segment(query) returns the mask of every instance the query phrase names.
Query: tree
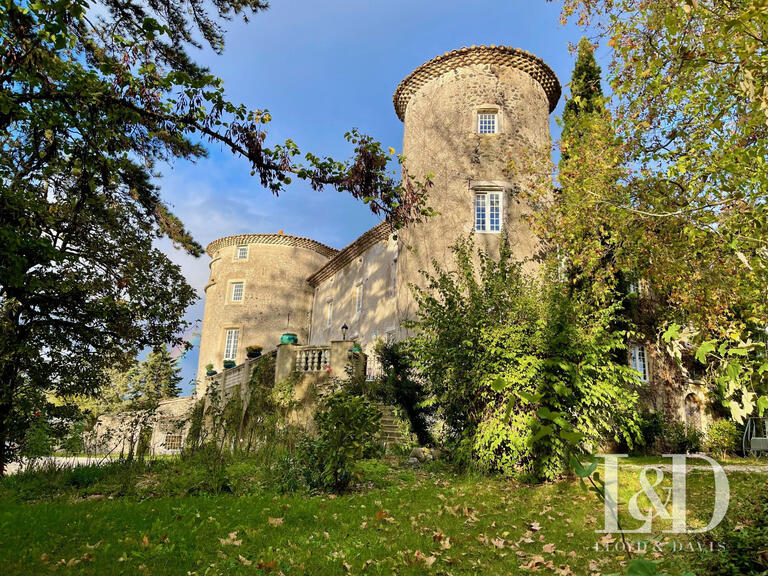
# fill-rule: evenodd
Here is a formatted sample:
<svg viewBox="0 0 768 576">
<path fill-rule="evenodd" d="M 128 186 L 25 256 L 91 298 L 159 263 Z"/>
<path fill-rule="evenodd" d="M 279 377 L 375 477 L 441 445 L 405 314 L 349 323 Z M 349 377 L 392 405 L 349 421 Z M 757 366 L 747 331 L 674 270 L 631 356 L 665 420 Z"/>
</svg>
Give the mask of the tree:
<svg viewBox="0 0 768 576">
<path fill-rule="evenodd" d="M 539 478 L 552 478 L 563 471 L 570 454 L 609 438 L 631 445 L 638 432 L 635 410 L 639 381 L 626 362 L 626 332 L 614 329 L 617 306 L 597 308 L 570 294 L 565 283 L 545 273 L 540 280 L 524 274 L 521 262 L 515 261 L 507 237 L 502 238 L 498 259 L 479 249 L 475 266 L 473 239 L 460 240 L 454 247 L 455 272 L 446 270 L 435 261 L 424 288 L 413 288 L 418 307 L 416 320 L 411 325 L 418 333 L 407 342 L 417 376 L 424 380 L 430 402 L 435 405 L 446 426 L 449 447 L 459 460 L 474 459 L 485 469 L 506 472 L 526 470 Z"/>
<path fill-rule="evenodd" d="M 643 277 L 660 301 L 663 340 L 675 351 L 692 347 L 726 406 L 737 419 L 768 406 L 766 392 L 765 327 L 768 322 L 768 152 L 768 34 L 768 3 L 764 0 L 688 0 L 674 4 L 660 0 L 564 0 L 563 19 L 574 17 L 613 49 L 609 80 L 612 88 L 610 128 L 594 124 L 589 146 L 578 149 L 567 144 L 569 163 L 558 175 L 561 187 L 582 191 L 577 211 L 558 210 L 542 217 L 549 239 L 578 264 L 585 278 L 608 291 L 620 272 Z"/>
<path fill-rule="evenodd" d="M 594 48 L 588 38 L 583 37 L 577 47 L 577 58 L 570 82 L 570 97 L 565 104 L 562 122 L 562 133 L 561 142 L 567 142 L 573 138 L 572 131 L 578 130 L 582 115 L 597 114 L 604 113 L 604 100 L 601 83 L 601 68 L 597 65 L 594 55 Z M 561 149 L 561 162 L 568 159 L 568 149 Z"/>
<path fill-rule="evenodd" d="M 276 194 L 296 176 L 307 180 L 317 190 L 329 185 L 353 195 L 397 225 L 429 213 L 418 181 L 406 178 L 403 186 L 387 168 L 391 155 L 369 137 L 352 132 L 347 135 L 356 153 L 347 163 L 307 154 L 303 165 L 296 160 L 300 149 L 291 141 L 269 148 L 265 145 L 270 114 L 228 101 L 219 78 L 195 63 L 188 51 L 206 44 L 219 53 L 224 49 L 221 22 L 237 15 L 245 19 L 267 7 L 262 0 L 221 0 L 209 6 L 199 0 L 176 2 L 45 0 L 31 3 L 15 0 L 0 5 L 0 208 L 0 476 L 30 421 L 25 398 L 46 389 L 56 396 L 95 395 L 105 380 L 105 371 L 157 342 L 179 343 L 184 310 L 196 297 L 177 267 L 152 244 L 163 235 L 190 254 L 201 255 L 202 249 L 163 203 L 153 180 L 158 162 L 204 157 L 204 141 L 213 143 L 247 159 L 263 187 Z"/>
<path fill-rule="evenodd" d="M 144 395 L 164 399 L 177 397 L 181 391 L 180 384 L 182 380 L 180 373 L 181 369 L 177 361 L 171 358 L 170 354 L 164 345 L 153 350 L 144 361 L 140 363 L 137 376 L 138 384 Z"/>
</svg>

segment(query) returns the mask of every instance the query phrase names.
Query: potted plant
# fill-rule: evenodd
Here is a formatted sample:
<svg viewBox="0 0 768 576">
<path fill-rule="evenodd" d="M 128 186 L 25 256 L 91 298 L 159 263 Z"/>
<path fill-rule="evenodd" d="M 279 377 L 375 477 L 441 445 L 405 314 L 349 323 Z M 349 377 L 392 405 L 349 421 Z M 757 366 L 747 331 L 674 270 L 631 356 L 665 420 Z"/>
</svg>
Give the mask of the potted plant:
<svg viewBox="0 0 768 576">
<path fill-rule="evenodd" d="M 208 376 L 212 376 L 217 374 L 217 372 L 214 368 L 214 364 L 210 363 L 206 365 L 206 375 Z"/>
<path fill-rule="evenodd" d="M 280 343 L 284 344 L 298 344 L 298 336 L 294 333 L 284 333 L 281 337 Z"/>
<path fill-rule="evenodd" d="M 257 358 L 261 356 L 262 352 L 262 346 L 254 345 L 256 346 L 248 346 L 246 350 L 247 350 L 247 357 L 251 359 Z"/>
<path fill-rule="evenodd" d="M 224 369 L 230 369 L 235 367 L 237 363 L 233 360 L 225 360 L 224 359 L 223 364 Z"/>
</svg>

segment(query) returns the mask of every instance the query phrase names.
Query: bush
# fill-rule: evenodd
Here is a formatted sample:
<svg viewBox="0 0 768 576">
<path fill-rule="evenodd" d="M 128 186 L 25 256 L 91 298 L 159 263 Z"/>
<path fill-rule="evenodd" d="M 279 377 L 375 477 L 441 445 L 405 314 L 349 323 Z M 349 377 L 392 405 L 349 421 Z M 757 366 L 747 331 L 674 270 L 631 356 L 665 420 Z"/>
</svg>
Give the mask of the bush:
<svg viewBox="0 0 768 576">
<path fill-rule="evenodd" d="M 352 479 L 356 462 L 371 450 L 371 446 L 378 431 L 381 414 L 378 408 L 367 399 L 344 392 L 337 392 L 327 397 L 313 416 L 318 429 L 317 437 L 313 439 L 306 439 L 301 442 L 299 450 L 307 485 L 313 489 L 322 489 L 341 492 L 347 488 Z"/>
<path fill-rule="evenodd" d="M 713 422 L 707 432 L 706 447 L 709 452 L 718 455 L 724 455 L 733 453 L 737 450 L 742 434 L 737 425 L 731 420 L 721 419 Z"/>
<path fill-rule="evenodd" d="M 665 417 L 663 412 L 659 411 L 649 411 L 645 410 L 640 415 L 639 427 L 640 429 L 640 437 L 637 444 L 632 452 L 634 453 L 651 454 L 658 453 L 658 443 L 663 439 L 665 432 Z"/>
<path fill-rule="evenodd" d="M 480 424 L 474 437 L 473 453 L 479 468 L 485 472 L 498 472 L 508 475 L 518 472 L 529 472 L 528 465 L 532 455 L 528 446 L 528 442 L 531 436 L 532 414 L 528 413 L 513 414 L 510 418 L 506 418 L 506 411 L 498 411 Z"/>
<path fill-rule="evenodd" d="M 416 333 L 406 343 L 416 380 L 425 383 L 427 403 L 434 405 L 445 424 L 446 447 L 462 450 L 469 448 L 483 468 L 499 471 L 528 465 L 526 461 L 512 462 L 513 455 L 527 457 L 528 452 L 518 449 L 520 434 L 499 417 L 486 420 L 488 414 L 537 414 L 530 420 L 533 443 L 532 475 L 539 479 L 553 479 L 566 470 L 569 454 L 601 445 L 607 438 L 632 446 L 639 432 L 636 409 L 639 383 L 635 374 L 626 364 L 626 340 L 632 335 L 620 327 L 621 302 L 594 301 L 573 292 L 573 287 L 553 272 L 540 279 L 524 272 L 523 263 L 517 261 L 507 236 L 501 238 L 498 256 L 475 247 L 473 238 L 459 240 L 453 247 L 455 263 L 448 269 L 435 261 L 433 273 L 425 273 L 426 288 L 414 287 L 414 297 L 419 307 L 415 319 L 404 324 Z M 466 451 L 452 459 L 456 462 L 467 457 Z M 500 433 L 505 440 L 493 437 Z"/>
<path fill-rule="evenodd" d="M 662 444 L 665 452 L 682 454 L 700 452 L 702 447 L 702 441 L 703 437 L 702 433 L 693 427 L 687 427 L 680 422 L 667 420 L 664 427 L 664 440 Z"/>
</svg>

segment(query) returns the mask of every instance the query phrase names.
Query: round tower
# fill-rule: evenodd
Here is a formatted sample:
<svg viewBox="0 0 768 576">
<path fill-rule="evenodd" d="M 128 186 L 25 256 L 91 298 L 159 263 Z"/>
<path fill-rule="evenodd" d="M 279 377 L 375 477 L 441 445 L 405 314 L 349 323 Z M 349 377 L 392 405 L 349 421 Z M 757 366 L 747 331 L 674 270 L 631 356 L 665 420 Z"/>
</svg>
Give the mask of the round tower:
<svg viewBox="0 0 768 576">
<path fill-rule="evenodd" d="M 497 252 L 502 229 L 506 231 L 519 259 L 531 258 L 536 248 L 536 239 L 525 220 L 527 209 L 520 197 L 523 172 L 537 153 L 549 155 L 550 138 L 549 116 L 559 100 L 561 89 L 557 76 L 542 60 L 524 51 L 504 46 L 473 46 L 448 52 L 421 65 L 400 83 L 393 97 L 396 113 L 404 123 L 403 151 L 407 173 L 419 180 L 431 172 L 434 176 L 428 204 L 440 214 L 400 232 L 401 249 L 398 264 L 398 313 L 401 319 L 413 317 L 415 305 L 407 283 L 421 283 L 420 270 L 430 270 L 433 259 L 450 266 L 452 259 L 450 248 L 458 238 L 474 231 L 476 246 Z"/>
<path fill-rule="evenodd" d="M 307 342 L 313 290 L 306 280 L 339 251 L 310 239 L 281 234 L 251 234 L 230 236 L 216 240 L 207 246 L 206 251 L 210 257 L 210 279 L 205 289 L 205 306 L 201 337 L 198 371 L 198 383 L 205 383 L 205 366 L 210 362 L 220 372 L 224 360 L 233 360 L 239 365 L 246 357 L 246 347 L 253 345 L 261 346 L 266 350 L 276 347 L 283 333 L 292 332 L 298 335 L 300 342 Z"/>
</svg>

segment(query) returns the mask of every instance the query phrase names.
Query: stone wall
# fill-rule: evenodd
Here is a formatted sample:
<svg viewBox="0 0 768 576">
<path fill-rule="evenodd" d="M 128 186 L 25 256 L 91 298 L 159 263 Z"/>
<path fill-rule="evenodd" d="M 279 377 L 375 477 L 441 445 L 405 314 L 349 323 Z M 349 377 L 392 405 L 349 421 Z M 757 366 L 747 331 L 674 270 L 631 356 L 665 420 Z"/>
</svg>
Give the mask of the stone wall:
<svg viewBox="0 0 768 576">
<path fill-rule="evenodd" d="M 286 332 L 295 332 L 301 341 L 307 342 L 313 291 L 306 279 L 327 262 L 338 251 L 311 240 L 285 235 L 245 235 L 220 239 L 208 246 L 207 250 L 212 259 L 210 264 L 211 276 L 205 291 L 205 307 L 201 338 L 198 372 L 199 397 L 205 393 L 205 366 L 211 362 L 217 371 L 222 369 L 226 330 L 236 328 L 240 330 L 235 362 L 242 363 L 245 359 L 247 345 L 259 345 L 266 349 L 274 348 L 279 342 L 281 335 Z M 232 302 L 232 282 L 244 282 L 243 302 Z M 248 246 L 248 258 L 235 259 L 238 246 Z"/>
<path fill-rule="evenodd" d="M 373 230 L 370 239 L 364 235 L 354 243 L 346 248 L 309 280 L 315 285 L 310 338 L 310 345 L 319 345 L 344 338 L 340 326 L 348 325 L 347 339 L 359 342 L 364 352 L 370 356 L 377 340 L 390 333 L 394 334 L 399 324 L 396 311 L 396 274 L 398 254 L 398 242 L 391 237 L 386 222 Z M 326 317 L 329 302 L 334 303 L 329 326 Z M 357 310 L 358 289 L 361 297 L 361 310 Z"/>
<path fill-rule="evenodd" d="M 419 270 L 431 270 L 432 259 L 447 264 L 453 261 L 450 249 L 459 236 L 468 235 L 474 228 L 474 191 L 481 189 L 494 188 L 503 190 L 502 221 L 519 259 L 530 259 L 536 251 L 537 240 L 524 219 L 529 210 L 520 197 L 520 188 L 527 175 L 520 172 L 535 154 L 548 153 L 550 143 L 549 116 L 552 100 L 560 91 L 548 93 L 539 81 L 503 58 L 474 60 L 468 57 L 473 49 L 467 49 L 466 55 L 439 62 L 440 75 L 423 74 L 413 87 L 406 86 L 409 97 L 403 102 L 401 84 L 396 95 L 396 105 L 404 122 L 404 151 L 408 173 L 418 179 L 429 173 L 435 174 L 429 204 L 440 214 L 399 233 L 400 251 L 397 275 L 397 308 L 400 319 L 413 317 L 416 308 L 407 284 L 422 282 Z M 476 123 L 478 110 L 493 110 L 498 113 L 499 129 L 497 134 L 478 134 Z M 476 232 L 475 245 L 494 252 L 498 251 L 499 234 Z M 411 76 L 403 84 L 415 82 Z M 484 55 L 491 48 L 482 48 Z M 509 168 L 513 163 L 518 172 Z M 543 71 L 549 69 L 540 62 Z"/>
</svg>

